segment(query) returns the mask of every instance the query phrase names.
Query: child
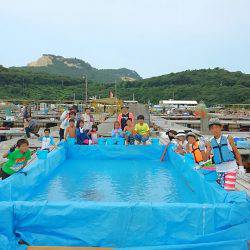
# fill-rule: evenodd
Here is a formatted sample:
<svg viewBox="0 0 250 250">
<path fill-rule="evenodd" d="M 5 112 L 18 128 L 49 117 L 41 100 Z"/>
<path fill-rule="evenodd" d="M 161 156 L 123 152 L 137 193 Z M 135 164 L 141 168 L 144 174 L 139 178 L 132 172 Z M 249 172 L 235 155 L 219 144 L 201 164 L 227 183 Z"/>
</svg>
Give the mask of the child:
<svg viewBox="0 0 250 250">
<path fill-rule="evenodd" d="M 174 140 L 177 134 L 177 132 L 175 130 L 171 129 L 170 129 L 166 132 L 166 136 L 167 135 L 170 142 Z"/>
<path fill-rule="evenodd" d="M 175 137 L 176 139 L 172 141 L 176 144 L 176 147 L 175 152 L 180 154 L 182 155 L 186 154 L 187 143 L 186 139 L 186 135 L 184 131 L 180 130 L 181 131 L 178 131 Z"/>
<path fill-rule="evenodd" d="M 88 133 L 91 130 L 92 126 L 94 123 L 94 118 L 92 114 L 91 113 L 91 109 L 88 107 L 85 108 L 85 112 L 82 116 L 83 121 L 84 119 L 85 124 L 85 128 L 87 131 Z"/>
<path fill-rule="evenodd" d="M 41 150 L 46 150 L 50 151 L 55 148 L 55 144 L 54 139 L 51 135 L 50 137 L 50 130 L 51 129 L 47 128 L 45 129 L 44 130 L 44 136 L 43 136 L 38 139 L 41 143 L 42 142 Z"/>
<path fill-rule="evenodd" d="M 129 117 L 126 123 L 126 126 L 124 128 L 126 143 L 128 146 L 128 144 L 133 145 L 134 143 L 134 139 L 133 135 L 134 131 L 134 127 L 132 121 L 131 117 L 130 119 Z"/>
<path fill-rule="evenodd" d="M 209 122 L 209 129 L 213 136 L 210 140 L 210 145 L 208 145 L 208 155 L 211 151 L 213 155 L 213 161 L 215 165 L 218 176 L 218 183 L 226 190 L 235 190 L 236 175 L 237 169 L 241 175 L 245 173 L 244 165 L 243 167 L 241 156 L 236 146 L 232 137 L 230 136 L 226 136 L 222 134 L 222 124 L 218 118 L 212 118 Z"/>
<path fill-rule="evenodd" d="M 64 111 L 61 116 L 60 119 L 61 123 L 59 132 L 60 140 L 60 141 L 65 138 L 64 137 L 65 131 L 68 126 L 68 123 L 69 119 L 75 119 L 76 115 L 76 110 L 73 105 L 73 107 L 69 108 L 69 109 Z"/>
<path fill-rule="evenodd" d="M 129 107 L 127 106 L 123 106 L 121 109 L 122 113 L 121 111 L 121 114 L 119 114 L 117 120 L 119 121 L 121 129 L 124 131 L 124 129 L 126 125 L 127 120 L 130 119 L 131 119 L 131 120 L 134 125 L 134 117 L 133 113 L 129 112 Z"/>
<path fill-rule="evenodd" d="M 146 145 L 146 143 L 149 139 L 149 134 L 150 130 L 148 124 L 144 122 L 144 117 L 143 115 L 139 115 L 137 118 L 138 123 L 135 125 L 135 129 L 134 129 L 136 134 L 135 135 L 134 137 L 140 144 L 142 141 L 143 145 Z"/>
<path fill-rule="evenodd" d="M 8 161 L 5 163 L 0 171 L 0 179 L 2 179 L 2 180 L 7 178 L 11 175 L 17 172 L 26 166 L 29 159 L 30 161 L 31 157 L 31 153 L 29 149 L 29 142 L 25 139 L 21 139 L 17 141 L 16 147 L 14 151 L 7 154 Z"/>
<path fill-rule="evenodd" d="M 69 125 L 66 129 L 66 134 L 65 132 L 64 140 L 66 141 L 68 137 L 71 138 L 76 138 L 76 132 L 75 121 L 74 119 L 70 119 L 69 121 Z"/>
<path fill-rule="evenodd" d="M 204 144 L 200 141 L 198 140 L 196 135 L 194 133 L 190 132 L 188 134 L 187 132 L 186 138 L 188 143 L 187 144 L 187 152 L 189 152 L 193 154 L 194 158 L 196 164 L 200 164 L 206 162 L 208 158 L 206 153 L 206 149 Z"/>
<path fill-rule="evenodd" d="M 88 131 L 86 130 L 84 126 L 84 122 L 83 120 L 79 120 L 77 123 L 76 132 L 76 136 L 77 144 L 82 145 L 87 145 L 91 144 L 91 141 L 88 135 Z"/>
<path fill-rule="evenodd" d="M 167 150 L 171 142 L 175 140 L 175 135 L 176 137 L 177 133 L 176 131 L 172 129 L 168 129 L 168 132 L 167 130 L 166 134 L 168 137 L 169 141 L 165 147 L 160 159 L 160 161 L 164 161 L 165 156 L 167 152 Z"/>
<path fill-rule="evenodd" d="M 113 138 L 117 138 L 115 139 L 119 138 L 122 138 L 123 136 L 123 132 L 121 128 L 120 127 L 120 123 L 117 121 L 115 121 L 114 124 L 114 129 L 112 130 L 111 137 Z"/>
<path fill-rule="evenodd" d="M 90 132 L 89 133 L 90 137 L 92 141 L 92 144 L 98 144 L 98 135 L 99 137 L 98 132 L 98 127 L 95 123 L 93 126 L 92 124 L 92 128 Z"/>
</svg>

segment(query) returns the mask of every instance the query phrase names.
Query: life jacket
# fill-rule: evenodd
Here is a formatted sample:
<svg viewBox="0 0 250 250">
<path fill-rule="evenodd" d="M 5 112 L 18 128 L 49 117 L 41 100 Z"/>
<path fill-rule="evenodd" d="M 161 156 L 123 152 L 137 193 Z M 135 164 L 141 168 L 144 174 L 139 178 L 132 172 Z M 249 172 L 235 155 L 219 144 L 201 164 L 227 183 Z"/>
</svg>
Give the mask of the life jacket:
<svg viewBox="0 0 250 250">
<path fill-rule="evenodd" d="M 221 138 L 219 145 L 217 141 L 214 136 L 211 140 L 211 145 L 213 149 L 213 161 L 215 164 L 219 164 L 223 162 L 227 162 L 235 160 L 235 157 L 233 153 L 229 148 L 228 144 L 227 137 L 222 135 Z"/>
<path fill-rule="evenodd" d="M 196 163 L 202 162 L 203 160 L 202 154 L 200 149 L 199 148 L 199 141 L 196 141 L 195 144 L 191 145 L 191 151 L 194 157 Z"/>
</svg>

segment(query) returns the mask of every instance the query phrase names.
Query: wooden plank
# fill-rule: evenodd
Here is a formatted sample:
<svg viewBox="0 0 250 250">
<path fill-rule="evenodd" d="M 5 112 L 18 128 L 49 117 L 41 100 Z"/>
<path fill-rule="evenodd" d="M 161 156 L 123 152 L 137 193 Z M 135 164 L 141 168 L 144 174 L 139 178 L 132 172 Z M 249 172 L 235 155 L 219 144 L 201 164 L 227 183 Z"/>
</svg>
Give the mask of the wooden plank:
<svg viewBox="0 0 250 250">
<path fill-rule="evenodd" d="M 99 134 L 103 136 L 111 136 L 111 132 L 114 126 L 114 122 L 118 119 L 116 118 L 118 117 L 114 116 L 112 117 L 111 117 L 104 121 L 103 123 L 99 124 L 98 129 Z"/>
<path fill-rule="evenodd" d="M 164 131 L 166 131 L 168 129 L 173 129 L 177 131 L 180 130 L 190 130 L 197 134 L 201 134 L 202 133 L 198 130 L 186 127 L 179 124 L 176 124 L 175 122 L 167 120 L 163 118 L 154 116 L 155 115 L 151 115 L 150 118 L 151 122 L 156 124 L 158 126 Z"/>
</svg>

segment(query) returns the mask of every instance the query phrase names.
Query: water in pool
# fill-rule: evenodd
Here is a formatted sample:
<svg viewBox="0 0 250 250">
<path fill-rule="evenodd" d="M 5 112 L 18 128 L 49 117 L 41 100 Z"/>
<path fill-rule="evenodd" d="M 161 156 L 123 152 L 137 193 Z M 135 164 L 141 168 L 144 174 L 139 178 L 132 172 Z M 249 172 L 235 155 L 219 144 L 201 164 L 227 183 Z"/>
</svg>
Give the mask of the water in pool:
<svg viewBox="0 0 250 250">
<path fill-rule="evenodd" d="M 66 201 L 85 201 L 108 202 L 166 202 L 170 203 L 177 202 L 197 202 L 195 195 L 177 174 L 173 172 L 173 169 L 166 164 L 159 163 L 159 160 L 123 160 L 119 161 L 110 159 L 104 160 L 77 160 L 69 159 L 59 166 L 49 178 L 44 180 L 44 184 L 34 191 L 31 200 Z"/>
</svg>

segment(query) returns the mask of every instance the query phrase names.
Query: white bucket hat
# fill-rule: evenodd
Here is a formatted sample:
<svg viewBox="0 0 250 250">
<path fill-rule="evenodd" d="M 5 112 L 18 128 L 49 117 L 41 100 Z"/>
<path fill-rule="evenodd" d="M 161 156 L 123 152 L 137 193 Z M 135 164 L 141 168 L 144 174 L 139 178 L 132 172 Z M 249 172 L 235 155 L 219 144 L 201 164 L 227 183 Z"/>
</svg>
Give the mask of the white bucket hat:
<svg viewBox="0 0 250 250">
<path fill-rule="evenodd" d="M 177 132 L 176 138 L 177 137 L 183 136 L 186 137 L 185 131 L 181 130 L 180 130 L 178 131 Z"/>
</svg>

